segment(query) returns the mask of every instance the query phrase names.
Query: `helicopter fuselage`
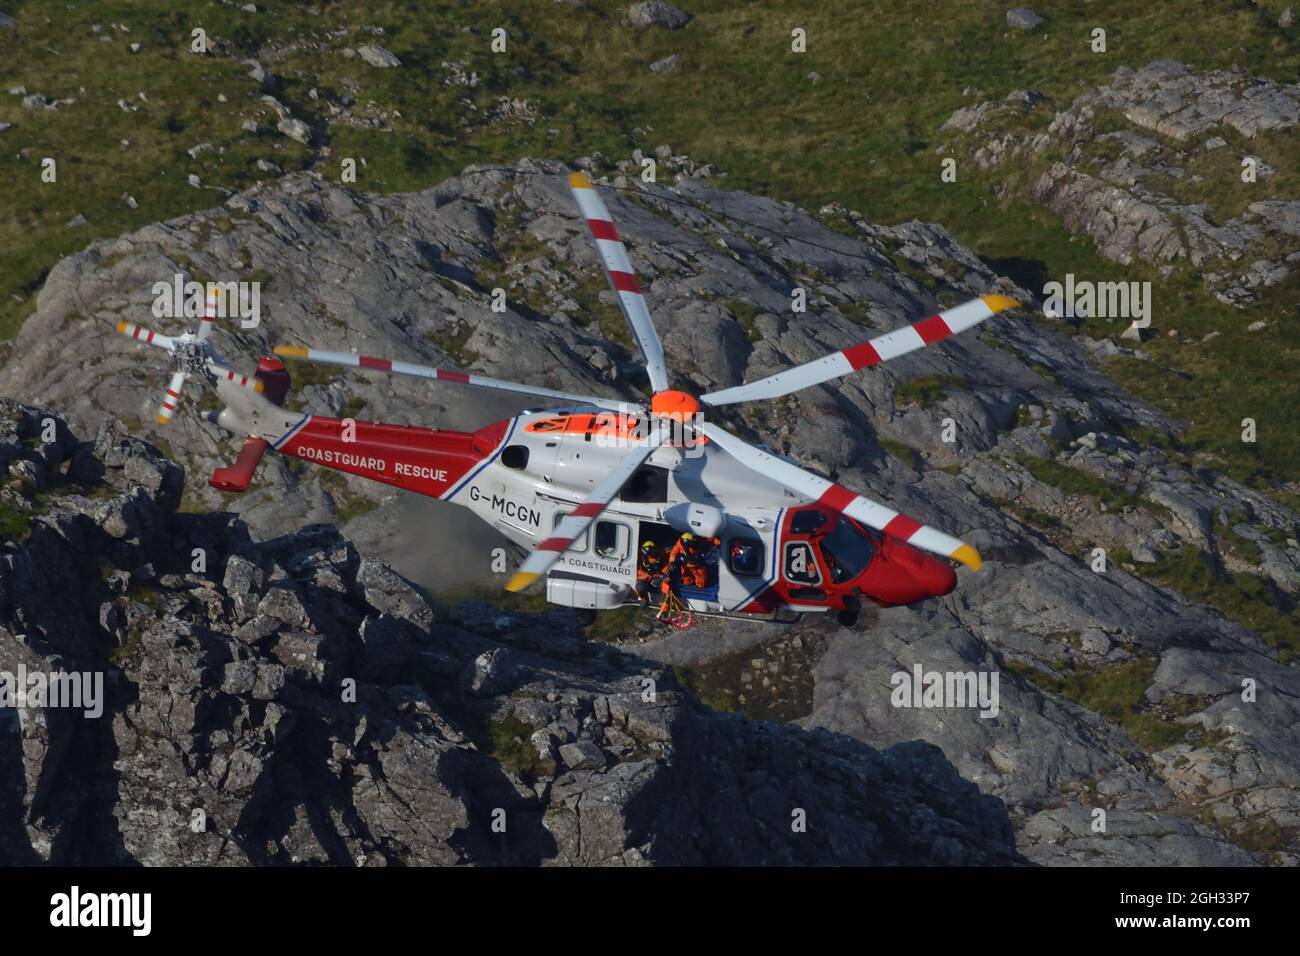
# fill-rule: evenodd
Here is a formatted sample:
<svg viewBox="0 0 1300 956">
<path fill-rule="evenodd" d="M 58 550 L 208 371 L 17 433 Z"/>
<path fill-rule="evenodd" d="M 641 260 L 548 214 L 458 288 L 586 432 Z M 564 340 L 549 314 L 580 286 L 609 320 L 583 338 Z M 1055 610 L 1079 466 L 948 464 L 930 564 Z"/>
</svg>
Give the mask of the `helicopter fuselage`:
<svg viewBox="0 0 1300 956">
<path fill-rule="evenodd" d="M 660 447 L 644 462 L 609 506 L 563 554 L 547 576 L 547 599 L 553 603 L 595 610 L 618 607 L 633 598 L 640 542 L 651 540 L 668 549 L 682 532 L 694 530 L 719 541 L 709 561 L 707 587 L 676 586 L 678 597 L 699 613 L 777 616 L 794 612 L 855 611 L 864 599 L 888 607 L 950 593 L 957 579 L 948 563 L 862 525 L 745 468 L 719 447 L 704 444 L 693 447 Z M 526 412 L 470 433 L 302 415 L 279 436 L 261 435 L 280 453 L 463 506 L 525 550 L 535 549 L 626 453 L 635 419 L 592 406 Z"/>
</svg>

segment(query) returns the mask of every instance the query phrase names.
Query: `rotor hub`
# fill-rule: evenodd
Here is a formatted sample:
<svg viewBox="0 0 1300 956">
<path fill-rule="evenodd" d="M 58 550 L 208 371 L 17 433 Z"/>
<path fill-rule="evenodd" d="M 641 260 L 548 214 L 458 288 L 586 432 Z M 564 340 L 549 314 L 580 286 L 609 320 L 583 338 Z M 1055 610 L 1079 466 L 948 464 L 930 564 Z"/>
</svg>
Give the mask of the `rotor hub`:
<svg viewBox="0 0 1300 956">
<path fill-rule="evenodd" d="M 203 344 L 196 342 L 178 342 L 174 347 L 174 352 L 176 367 L 180 370 L 189 373 L 202 373 L 206 371 L 207 352 Z"/>
<path fill-rule="evenodd" d="M 675 390 L 665 390 L 656 393 L 652 398 L 651 411 L 657 416 L 683 422 L 694 419 L 700 412 L 700 403 L 694 396 L 684 392 Z"/>
</svg>

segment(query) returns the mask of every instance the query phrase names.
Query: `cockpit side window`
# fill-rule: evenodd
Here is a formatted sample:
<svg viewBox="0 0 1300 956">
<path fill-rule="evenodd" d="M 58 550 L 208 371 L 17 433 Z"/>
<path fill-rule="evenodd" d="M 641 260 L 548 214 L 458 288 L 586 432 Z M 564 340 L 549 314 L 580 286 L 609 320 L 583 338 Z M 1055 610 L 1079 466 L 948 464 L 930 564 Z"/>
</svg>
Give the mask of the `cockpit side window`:
<svg viewBox="0 0 1300 956">
<path fill-rule="evenodd" d="M 875 556 L 876 548 L 875 541 L 845 517 L 841 516 L 834 528 L 817 543 L 822 553 L 833 582 L 838 584 L 851 580 L 863 571 Z"/>
</svg>

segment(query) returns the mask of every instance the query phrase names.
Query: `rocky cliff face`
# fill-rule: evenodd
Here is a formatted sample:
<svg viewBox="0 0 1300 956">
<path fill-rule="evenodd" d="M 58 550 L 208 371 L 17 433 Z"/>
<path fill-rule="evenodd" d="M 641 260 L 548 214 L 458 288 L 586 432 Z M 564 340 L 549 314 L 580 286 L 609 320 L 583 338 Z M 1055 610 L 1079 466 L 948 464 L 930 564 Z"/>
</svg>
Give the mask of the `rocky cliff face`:
<svg viewBox="0 0 1300 956">
<path fill-rule="evenodd" d="M 278 781 L 266 809 L 224 811 L 259 820 L 231 853 L 266 859 L 260 827 L 344 834 L 343 820 L 402 771 L 415 789 L 441 749 L 388 748 L 379 726 L 395 712 L 475 738 L 449 705 L 393 702 L 354 740 L 357 711 L 312 703 L 294 732 L 312 736 L 310 767 L 287 755 L 253 771 L 237 742 L 274 744 L 275 708 L 229 702 L 271 693 L 257 660 L 286 669 L 280 707 L 301 669 L 332 679 L 388 659 L 366 643 L 366 619 L 379 648 L 397 644 L 440 680 L 493 685 L 495 670 L 547 673 L 549 653 L 591 688 L 591 710 L 569 700 L 565 676 L 546 686 L 537 711 L 493 712 L 536 731 L 550 727 L 548 745 L 581 744 L 588 717 L 637 755 L 627 723 L 606 724 L 594 700 L 631 691 L 649 660 L 671 661 L 730 683 L 716 696 L 746 710 L 792 665 L 812 675 L 801 723 L 836 737 L 726 721 L 684 703 L 676 720 L 704 750 L 675 735 L 663 775 L 713 765 L 756 812 L 768 784 L 744 782 L 739 747 L 848 746 L 842 735 L 879 749 L 919 740 L 937 745 L 965 779 L 1006 803 L 1022 853 L 1044 863 L 1295 863 L 1300 829 L 1300 679 L 1290 661 L 1288 622 L 1300 584 L 1297 514 L 1264 494 L 1167 456 L 1152 440 L 1180 426 L 1117 388 L 1094 360 L 1121 350 L 1023 312 L 893 364 L 724 419 L 727 425 L 977 545 L 987 564 L 942 602 L 878 613 L 865 631 L 806 624 L 775 636 L 735 622 L 672 638 L 620 633 L 629 657 L 586 647 L 574 632 L 539 651 L 516 633 L 554 636 L 557 618 L 517 618 L 473 606 L 441 611 L 401 583 L 402 604 L 365 581 L 381 555 L 407 571 L 440 545 L 489 585 L 487 542 L 467 537 L 436 504 L 413 526 L 408 505 L 364 484 L 270 461 L 250 494 L 232 501 L 205 488 L 206 475 L 233 452 L 189 406 L 165 434 L 167 455 L 185 467 L 184 511 L 232 510 L 240 520 L 176 516 L 208 531 L 209 547 L 249 563 L 250 585 L 219 556 L 209 577 L 161 586 L 199 593 L 206 614 L 235 614 L 194 634 L 163 623 L 137 665 L 211 674 L 188 692 L 220 701 L 184 718 L 155 732 L 184 751 L 196 735 L 219 734 L 218 776 Z M 524 162 L 513 168 L 474 170 L 421 194 L 367 197 L 302 174 L 234 196 L 223 206 L 95 245 L 55 267 L 0 377 L 0 392 L 66 411 L 71 427 L 87 435 L 114 421 L 141 438 L 162 442 L 148 411 L 164 378 L 151 357 L 110 332 L 118 318 L 149 321 L 150 285 L 178 271 L 204 278 L 265 277 L 262 327 L 218 332 L 226 354 L 250 357 L 283 340 L 462 367 L 549 386 L 635 396 L 645 383 L 557 164 Z M 1029 300 L 936 225 L 877 226 L 838 206 L 811 213 L 686 177 L 677 185 L 607 193 L 682 386 L 705 391 L 809 360 L 965 298 L 997 289 Z M 418 424 L 475 428 L 518 407 L 419 382 L 332 370 L 300 376 L 293 395 L 309 409 Z M 1281 612 L 1247 627 L 1160 585 L 1146 572 L 1185 559 L 1246 574 Z M 1002 677 L 1000 714 L 891 706 L 891 675 L 919 664 L 929 671 L 997 671 Z M 552 778 L 550 797 L 519 795 L 545 820 L 565 778 L 626 795 L 640 792 L 618 750 L 592 739 L 605 755 L 541 755 L 577 776 Z M 577 852 L 465 850 L 464 858 L 607 859 L 644 844 L 652 824 L 633 813 L 622 837 Z M 297 798 L 331 763 L 368 768 L 367 798 L 335 780 L 324 817 Z M 394 797 L 380 844 L 427 816 Z M 665 845 L 657 859 L 733 859 L 724 852 Z M 298 602 L 339 601 L 339 611 L 318 616 L 278 604 L 292 593 Z M 355 553 L 327 533 L 298 534 L 317 521 L 343 523 Z M 446 730 L 458 767 L 490 766 Z M 329 836 L 320 853 L 371 846 L 363 836 Z M 440 592 L 444 571 L 419 566 L 418 582 Z M 807 290 L 808 312 L 790 311 L 794 288 Z M 564 797 L 566 814 L 604 797 Z M 507 290 L 507 312 L 490 309 L 495 287 Z M 442 833 L 485 825 L 471 813 Z M 843 785 L 874 801 L 879 788 Z M 797 853 L 769 842 L 770 859 Z M 137 806 L 109 792 L 104 805 Z M 208 786 L 187 768 L 186 786 Z M 486 769 L 489 790 L 506 778 Z"/>
<path fill-rule="evenodd" d="M 181 469 L 107 419 L 92 441 L 82 442 L 50 411 L 0 400 L 0 458 L 12 474 L 31 478 L 3 489 L 5 512 L 31 515 L 30 530 L 0 555 L 0 672 L 104 672 L 102 716 L 38 707 L 1 710 L 0 862 L 84 864 L 634 864 L 879 863 L 986 864 L 1016 862 L 1012 830 L 1001 803 L 962 779 L 935 746 L 910 741 L 881 751 L 839 733 L 748 721 L 707 710 L 677 684 L 672 671 L 585 638 L 569 613 L 507 614 L 482 603 L 445 608 L 322 524 L 255 545 L 240 520 L 227 513 L 177 514 Z"/>
<path fill-rule="evenodd" d="M 1093 238 L 1101 255 L 1120 263 L 1145 262 L 1169 272 L 1180 265 L 1200 269 L 1220 300 L 1242 306 L 1255 300 L 1259 290 L 1281 283 L 1300 264 L 1300 202 L 1293 193 L 1279 195 L 1271 180 L 1294 161 L 1294 146 L 1269 138 L 1300 126 L 1300 84 L 1282 84 L 1236 71 L 1198 72 L 1186 64 L 1162 59 L 1138 69 L 1120 68 L 1110 83 L 1081 96 L 1054 115 L 1044 96 L 1033 91 L 1016 91 L 1000 102 L 986 102 L 956 111 L 942 128 L 962 134 L 976 164 L 986 170 L 1008 171 L 1013 178 L 1038 161 L 1050 161 L 1027 188 L 1032 200 L 1055 212 L 1069 231 Z M 1260 193 L 1237 208 L 1221 186 L 1246 174 Z"/>
</svg>

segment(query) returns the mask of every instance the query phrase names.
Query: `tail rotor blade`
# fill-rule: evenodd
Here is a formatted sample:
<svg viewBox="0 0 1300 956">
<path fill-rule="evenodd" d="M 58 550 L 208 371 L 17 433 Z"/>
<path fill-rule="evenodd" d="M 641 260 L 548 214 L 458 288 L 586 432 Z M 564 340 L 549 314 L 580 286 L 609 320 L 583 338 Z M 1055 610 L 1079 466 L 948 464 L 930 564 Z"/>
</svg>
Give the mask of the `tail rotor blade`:
<svg viewBox="0 0 1300 956">
<path fill-rule="evenodd" d="M 213 284 L 209 284 L 203 314 L 201 318 L 197 334 L 196 341 L 201 342 L 207 340 L 211 333 L 214 318 L 216 317 L 221 296 L 223 291 Z"/>
<path fill-rule="evenodd" d="M 116 328 L 119 333 L 134 340 L 171 351 L 174 345 L 174 338 L 158 334 L 144 326 L 124 321 L 118 321 Z"/>
<path fill-rule="evenodd" d="M 157 419 L 159 425 L 165 425 L 169 423 L 178 406 L 187 374 L 182 371 L 178 371 L 173 374 L 164 397 L 161 403 Z"/>
<path fill-rule="evenodd" d="M 589 228 L 608 279 L 641 350 L 652 388 L 656 393 L 668 389 L 668 377 L 662 344 L 649 313 L 638 281 L 628 259 L 626 249 L 605 205 L 599 196 L 588 174 L 584 172 L 576 172 L 569 177 L 570 189 Z"/>
<path fill-rule="evenodd" d="M 241 387 L 250 389 L 258 393 L 263 392 L 264 384 L 262 380 L 242 374 L 209 359 L 206 364 L 208 370 L 219 382 L 223 380 L 233 383 Z"/>
</svg>

